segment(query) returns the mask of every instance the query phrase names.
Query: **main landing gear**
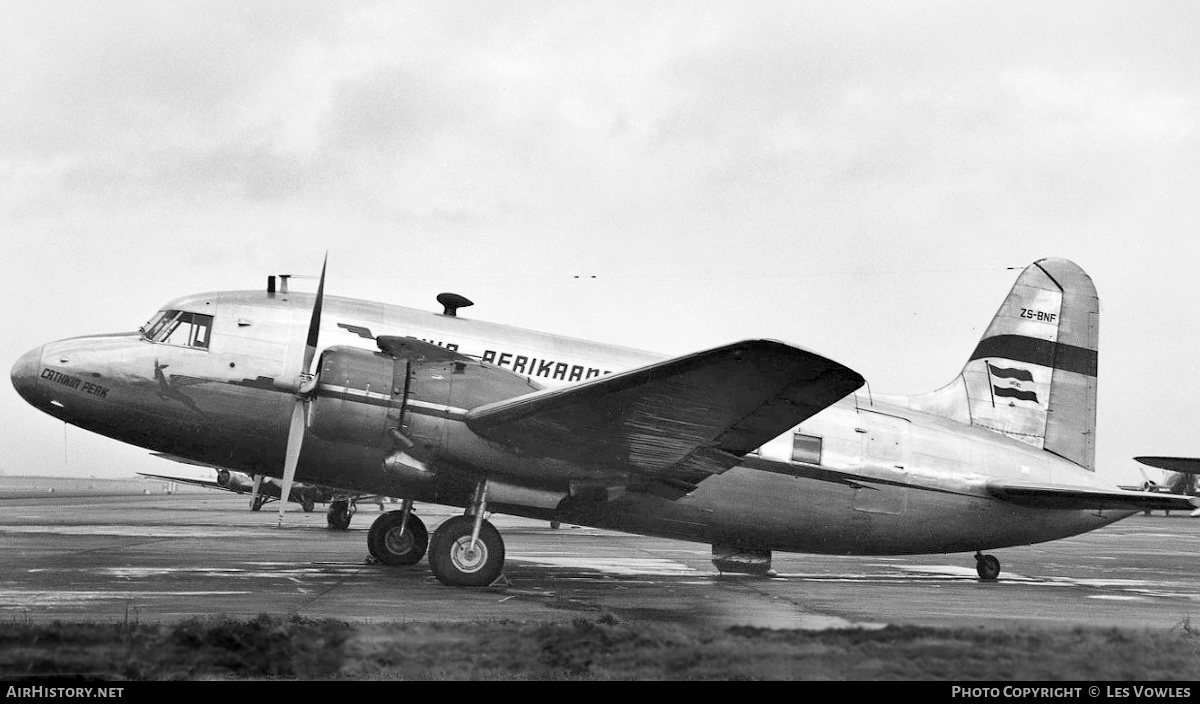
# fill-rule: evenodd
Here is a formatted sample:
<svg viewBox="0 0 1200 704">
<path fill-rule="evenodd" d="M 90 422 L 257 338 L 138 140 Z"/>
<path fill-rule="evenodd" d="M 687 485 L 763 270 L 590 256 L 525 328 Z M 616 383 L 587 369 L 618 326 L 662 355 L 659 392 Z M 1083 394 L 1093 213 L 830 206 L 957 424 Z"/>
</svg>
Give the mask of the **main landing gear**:
<svg viewBox="0 0 1200 704">
<path fill-rule="evenodd" d="M 504 543 L 497 529 L 489 522 L 482 520 L 482 512 L 474 516 L 466 515 L 452 517 L 441 524 L 434 533 L 429 559 L 431 569 L 439 581 L 450 586 L 487 586 L 500 577 L 503 567 L 505 552 Z"/>
<path fill-rule="evenodd" d="M 978 551 L 975 555 L 977 572 L 981 580 L 987 582 L 996 581 L 1001 571 L 1001 566 L 999 560 L 995 557 L 991 555 L 985 555 Z"/>
<path fill-rule="evenodd" d="M 412 514 L 412 500 L 405 500 L 401 511 L 392 511 L 381 514 L 370 527 L 368 535 L 368 548 L 371 555 L 383 565 L 412 565 L 420 561 L 425 554 L 429 543 L 428 532 L 423 522 L 416 516 Z"/>
<path fill-rule="evenodd" d="M 329 528 L 337 530 L 344 530 L 348 529 L 352 517 L 356 511 L 356 505 L 354 501 L 347 499 L 336 499 L 330 503 L 327 512 L 327 524 Z"/>
<path fill-rule="evenodd" d="M 505 556 L 504 543 L 499 533 L 491 523 L 485 520 L 487 480 L 479 483 L 465 515 L 453 517 L 443 522 L 434 533 L 430 547 L 429 561 L 432 572 L 439 581 L 450 586 L 488 586 L 501 577 Z"/>
<path fill-rule="evenodd" d="M 428 550 L 430 568 L 436 578 L 448 586 L 488 586 L 501 577 L 505 558 L 504 542 L 498 530 L 486 519 L 486 482 L 481 482 L 465 515 L 451 517 L 444 521 L 430 537 L 423 523 L 411 511 L 412 501 L 405 499 L 401 511 L 386 512 L 374 521 L 368 535 L 368 547 L 372 556 L 381 563 L 389 565 L 415 565 Z"/>
</svg>

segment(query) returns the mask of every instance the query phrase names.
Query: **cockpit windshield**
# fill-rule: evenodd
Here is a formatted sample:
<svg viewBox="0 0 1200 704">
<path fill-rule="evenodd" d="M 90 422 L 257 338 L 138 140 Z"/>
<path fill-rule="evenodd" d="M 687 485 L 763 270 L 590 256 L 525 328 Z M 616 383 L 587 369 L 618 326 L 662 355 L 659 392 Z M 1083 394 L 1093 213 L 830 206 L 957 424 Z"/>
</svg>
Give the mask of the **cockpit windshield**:
<svg viewBox="0 0 1200 704">
<path fill-rule="evenodd" d="M 142 337 L 147 341 L 201 349 L 207 349 L 209 345 L 209 336 L 212 326 L 213 316 L 177 310 L 164 310 L 155 314 L 148 323 L 141 328 Z"/>
</svg>

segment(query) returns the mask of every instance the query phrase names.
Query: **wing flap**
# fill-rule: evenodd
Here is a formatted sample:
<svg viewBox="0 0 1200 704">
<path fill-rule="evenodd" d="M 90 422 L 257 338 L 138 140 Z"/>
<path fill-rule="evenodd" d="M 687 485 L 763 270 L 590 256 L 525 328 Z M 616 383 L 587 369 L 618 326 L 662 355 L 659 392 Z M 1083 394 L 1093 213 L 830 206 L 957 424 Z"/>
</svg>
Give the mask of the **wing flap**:
<svg viewBox="0 0 1200 704">
<path fill-rule="evenodd" d="M 691 483 L 734 466 L 742 456 L 856 390 L 864 381 L 856 372 L 814 353 L 775 341 L 750 340 L 680 357 L 559 389 L 538 392 L 477 408 L 466 414 L 465 423 L 477 434 L 526 455 L 544 456 Z"/>
<path fill-rule="evenodd" d="M 990 482 L 987 489 L 992 496 L 1019 505 L 1033 508 L 1075 510 L 1127 510 L 1132 511 L 1165 510 L 1191 511 L 1200 508 L 1200 498 L 1167 493 L 1135 491 L 1117 491 L 1078 486 L 1061 486 L 1003 482 Z"/>
</svg>

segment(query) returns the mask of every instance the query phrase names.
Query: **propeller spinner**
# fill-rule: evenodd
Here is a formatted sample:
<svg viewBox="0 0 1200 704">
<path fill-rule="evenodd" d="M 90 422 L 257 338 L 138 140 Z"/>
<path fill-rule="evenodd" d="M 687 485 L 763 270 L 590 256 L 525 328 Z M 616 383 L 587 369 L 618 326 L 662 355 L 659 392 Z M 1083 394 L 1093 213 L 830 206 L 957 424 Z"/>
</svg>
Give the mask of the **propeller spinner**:
<svg viewBox="0 0 1200 704">
<path fill-rule="evenodd" d="M 312 394 L 317 384 L 317 375 L 310 371 L 317 347 L 323 299 L 323 291 L 327 260 L 327 255 L 324 259 L 306 341 L 301 371 L 296 375 L 294 396 L 295 400 L 289 430 L 285 458 L 282 489 L 279 504 L 278 526 L 282 526 L 284 510 L 288 500 L 307 426 L 308 412 Z"/>
</svg>

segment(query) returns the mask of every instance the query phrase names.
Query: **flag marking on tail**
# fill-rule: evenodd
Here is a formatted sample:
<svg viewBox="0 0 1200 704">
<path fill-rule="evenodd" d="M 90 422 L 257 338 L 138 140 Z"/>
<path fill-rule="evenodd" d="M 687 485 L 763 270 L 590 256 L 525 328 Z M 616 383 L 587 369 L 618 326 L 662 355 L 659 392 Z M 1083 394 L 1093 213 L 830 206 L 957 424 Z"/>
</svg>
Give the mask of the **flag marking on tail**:
<svg viewBox="0 0 1200 704">
<path fill-rule="evenodd" d="M 1013 369 L 998 367 L 989 363 L 988 366 L 991 374 L 995 377 L 1005 379 L 1014 379 L 1018 381 L 1033 382 L 1033 375 L 1028 370 L 1020 369 Z"/>
</svg>

